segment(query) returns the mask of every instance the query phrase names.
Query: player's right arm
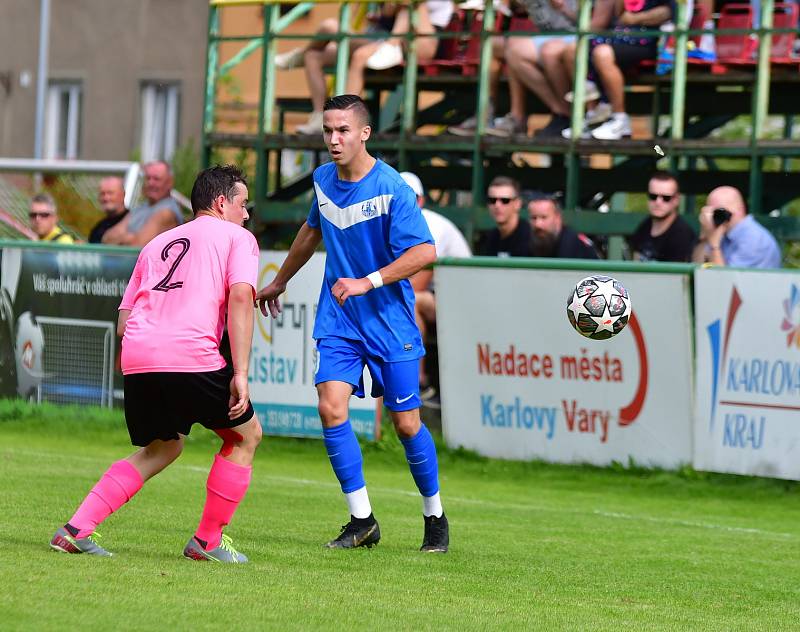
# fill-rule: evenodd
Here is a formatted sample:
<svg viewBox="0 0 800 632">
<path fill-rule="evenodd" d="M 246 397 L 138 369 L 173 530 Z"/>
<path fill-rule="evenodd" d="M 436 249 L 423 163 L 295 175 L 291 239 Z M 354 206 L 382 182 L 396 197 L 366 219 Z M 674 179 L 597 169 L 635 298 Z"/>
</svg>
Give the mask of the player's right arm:
<svg viewBox="0 0 800 632">
<path fill-rule="evenodd" d="M 283 263 L 274 280 L 257 294 L 256 299 L 264 316 L 268 316 L 267 307 L 273 318 L 277 317 L 281 310 L 278 298 L 285 290 L 288 282 L 312 256 L 322 239 L 321 230 L 311 227 L 306 221 L 300 229 L 291 246 L 286 258 Z"/>
<path fill-rule="evenodd" d="M 243 414 L 247 408 L 249 398 L 248 377 L 250 352 L 252 344 L 253 324 L 253 287 L 248 283 L 238 282 L 230 286 L 228 301 L 227 326 L 230 343 L 234 375 L 231 384 L 231 398 L 229 404 L 229 415 L 232 420 Z"/>
</svg>

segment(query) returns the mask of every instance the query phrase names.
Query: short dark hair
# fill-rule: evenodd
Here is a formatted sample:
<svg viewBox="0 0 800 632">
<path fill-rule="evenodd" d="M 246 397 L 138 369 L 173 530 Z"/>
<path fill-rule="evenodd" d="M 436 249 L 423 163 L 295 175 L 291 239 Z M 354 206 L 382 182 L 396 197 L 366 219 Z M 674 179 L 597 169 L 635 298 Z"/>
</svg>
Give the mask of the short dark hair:
<svg viewBox="0 0 800 632">
<path fill-rule="evenodd" d="M 520 186 L 517 180 L 507 176 L 497 176 L 488 184 L 487 190 L 492 187 L 499 186 L 508 186 L 514 189 L 516 197 L 520 195 Z"/>
<path fill-rule="evenodd" d="M 367 106 L 360 96 L 351 94 L 335 95 L 326 100 L 323 106 L 323 111 L 336 110 L 354 110 L 364 126 L 370 125 L 370 115 Z"/>
<path fill-rule="evenodd" d="M 680 184 L 678 179 L 676 175 L 668 171 L 659 170 L 650 175 L 650 180 L 656 180 L 666 182 L 671 181 L 675 182 L 676 188 L 676 192 L 679 193 L 680 191 Z"/>
<path fill-rule="evenodd" d="M 561 202 L 562 197 L 561 192 L 549 193 L 541 191 L 533 191 L 528 198 L 528 205 L 534 202 L 546 201 L 551 203 L 557 213 L 563 213 Z"/>
<path fill-rule="evenodd" d="M 238 182 L 247 186 L 246 178 L 242 171 L 235 165 L 216 165 L 200 172 L 195 181 L 191 193 L 191 203 L 194 214 L 202 210 L 211 208 L 214 199 L 220 195 L 224 196 L 227 200 L 231 200 L 235 194 L 235 187 Z"/>
</svg>

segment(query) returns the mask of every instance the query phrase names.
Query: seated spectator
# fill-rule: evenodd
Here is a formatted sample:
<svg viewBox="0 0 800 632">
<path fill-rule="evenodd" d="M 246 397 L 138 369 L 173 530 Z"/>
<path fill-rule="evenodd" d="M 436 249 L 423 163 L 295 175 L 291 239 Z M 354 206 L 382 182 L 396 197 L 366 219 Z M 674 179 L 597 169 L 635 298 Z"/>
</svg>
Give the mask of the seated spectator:
<svg viewBox="0 0 800 632">
<path fill-rule="evenodd" d="M 642 61 L 656 58 L 658 37 L 645 37 L 641 33 L 658 27 L 669 20 L 671 16 L 670 0 L 626 0 L 618 5 L 618 13 L 613 35 L 609 37 L 599 37 L 592 40 L 591 61 L 592 67 L 611 106 L 611 118 L 590 132 L 593 138 L 601 140 L 615 140 L 631 136 L 631 123 L 625 108 L 623 71 L 635 67 Z"/>
<path fill-rule="evenodd" d="M 557 200 L 551 196 L 536 196 L 528 204 L 529 219 L 533 234 L 532 255 L 538 257 L 577 258 L 584 259 L 599 259 L 598 255 L 591 239 L 582 233 L 578 233 L 563 223 L 562 210 Z"/>
<path fill-rule="evenodd" d="M 398 46 L 403 34 L 408 32 L 410 22 L 407 8 L 398 8 L 394 3 L 382 3 L 379 14 L 371 16 L 367 33 L 384 33 L 393 36 L 387 41 L 363 38 L 350 38 L 349 43 L 350 62 L 345 93 L 360 95 L 363 89 L 365 68 L 370 67 L 375 69 L 391 67 L 402 63 L 402 52 Z M 312 112 L 307 123 L 295 127 L 297 133 L 311 135 L 321 133 L 323 104 L 327 96 L 327 85 L 324 72 L 325 67 L 336 64 L 337 43 L 330 40 L 314 40 L 305 47 L 296 48 L 275 57 L 276 68 L 285 69 L 304 67 L 312 104 Z M 417 6 L 418 16 L 417 34 L 433 34 L 437 27 L 443 28 L 449 21 L 453 9 L 451 0 L 429 0 Z M 435 56 L 438 44 L 435 38 L 422 37 L 417 42 L 418 61 L 427 61 Z M 318 35 L 335 35 L 339 30 L 338 22 L 333 17 L 322 21 L 317 31 Z"/>
<path fill-rule="evenodd" d="M 39 241 L 45 241 L 64 244 L 73 244 L 75 239 L 58 226 L 58 215 L 56 205 L 54 199 L 47 193 L 36 194 L 31 200 L 30 205 L 29 217 L 32 230 L 36 234 Z"/>
<path fill-rule="evenodd" d="M 774 237 L 748 213 L 743 197 L 737 189 L 729 186 L 722 186 L 712 190 L 700 212 L 700 239 L 694 251 L 694 261 L 700 263 L 707 262 L 715 265 L 751 268 L 780 268 L 782 259 L 780 249 Z"/>
<path fill-rule="evenodd" d="M 532 230 L 529 222 L 519 220 L 521 205 L 519 184 L 514 179 L 503 176 L 498 176 L 493 179 L 487 190 L 487 207 L 497 227 L 484 235 L 479 248 L 479 254 L 487 256 L 495 256 L 506 257 L 513 256 L 526 257 L 531 256 L 531 248 Z"/>
<path fill-rule="evenodd" d="M 436 32 L 442 32 L 449 25 L 454 9 L 452 0 L 427 0 L 417 6 L 417 16 L 418 20 L 415 40 L 417 57 L 419 61 L 424 62 L 435 58 L 443 40 L 423 36 Z M 404 35 L 410 31 L 410 16 L 408 8 L 404 6 L 398 10 L 392 30 L 392 37 L 378 44 L 375 50 L 366 60 L 366 69 L 381 70 L 399 66 L 403 61 L 403 46 L 405 42 Z"/>
<path fill-rule="evenodd" d="M 183 222 L 183 217 L 177 202 L 171 195 L 173 176 L 169 165 L 162 161 L 153 161 L 144 166 L 145 178 L 143 192 L 147 202 L 133 209 L 118 223 L 106 231 L 102 238 L 102 243 L 140 247 L 146 244 L 155 236 L 179 225 Z"/>
<path fill-rule="evenodd" d="M 101 243 L 105 232 L 116 225 L 125 218 L 129 211 L 124 204 L 124 184 L 122 178 L 114 176 L 102 178 L 98 191 L 98 203 L 107 216 L 100 220 L 92 229 L 88 238 L 89 243 Z"/>
<path fill-rule="evenodd" d="M 569 89 L 569 75 L 564 68 L 561 59 L 566 48 L 575 44 L 575 35 L 547 35 L 551 31 L 576 31 L 577 0 L 523 0 L 522 4 L 527 8 L 528 15 L 542 34 L 531 37 L 522 36 L 492 37 L 492 50 L 494 63 L 490 72 L 490 115 L 486 130 L 486 134 L 503 137 L 527 133 L 527 119 L 526 90 L 531 90 L 548 108 L 552 114 L 550 123 L 534 134 L 538 138 L 558 137 L 563 129 L 569 125 L 570 108 L 564 98 Z M 503 60 L 507 63 L 507 68 L 510 102 L 510 111 L 504 116 L 495 119 L 493 105 L 496 100 L 500 64 Z M 474 134 L 476 123 L 474 117 L 457 126 L 447 128 L 450 133 L 463 136 Z"/>
<path fill-rule="evenodd" d="M 424 189 L 420 180 L 414 173 L 404 172 L 400 174 L 416 195 L 418 204 L 434 239 L 437 258 L 448 257 L 467 258 L 472 254 L 465 238 L 456 226 L 444 216 L 424 208 L 425 200 Z M 424 269 L 409 278 L 415 293 L 415 318 L 424 342 L 427 334 L 436 324 L 436 312 L 434 274 L 433 270 Z M 423 401 L 429 403 L 435 401 L 436 392 L 427 369 L 425 357 L 420 363 L 420 395 Z"/>
<path fill-rule="evenodd" d="M 648 205 L 649 217 L 643 220 L 628 240 L 635 260 L 642 261 L 690 262 L 697 238 L 693 229 L 679 214 L 680 194 L 678 182 L 672 174 L 665 172 L 657 172 L 652 175 L 648 184 Z"/>
</svg>

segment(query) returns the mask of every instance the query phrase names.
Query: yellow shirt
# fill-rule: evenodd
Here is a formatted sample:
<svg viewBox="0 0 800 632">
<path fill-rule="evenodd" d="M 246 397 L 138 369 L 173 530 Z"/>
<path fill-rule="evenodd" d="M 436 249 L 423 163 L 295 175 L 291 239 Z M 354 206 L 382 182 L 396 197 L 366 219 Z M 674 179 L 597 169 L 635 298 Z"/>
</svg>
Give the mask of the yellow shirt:
<svg viewBox="0 0 800 632">
<path fill-rule="evenodd" d="M 74 239 L 57 226 L 56 225 L 50 233 L 41 239 L 43 241 L 49 241 L 57 243 L 66 244 L 75 244 Z"/>
</svg>

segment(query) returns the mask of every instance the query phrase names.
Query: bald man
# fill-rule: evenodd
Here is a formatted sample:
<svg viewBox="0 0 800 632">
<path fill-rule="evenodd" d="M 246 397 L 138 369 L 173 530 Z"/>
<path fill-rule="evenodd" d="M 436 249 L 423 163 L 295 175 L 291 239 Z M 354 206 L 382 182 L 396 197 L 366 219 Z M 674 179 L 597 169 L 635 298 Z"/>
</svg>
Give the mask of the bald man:
<svg viewBox="0 0 800 632">
<path fill-rule="evenodd" d="M 154 161 L 144 165 L 144 178 L 143 193 L 146 199 L 146 203 L 134 208 L 123 220 L 103 235 L 103 243 L 142 247 L 157 235 L 182 224 L 183 218 L 180 208 L 171 194 L 173 183 L 173 175 L 170 165 L 163 161 Z"/>
<path fill-rule="evenodd" d="M 124 184 L 122 178 L 115 176 L 110 176 L 102 179 L 98 189 L 98 202 L 100 207 L 104 212 L 106 216 L 97 223 L 91 231 L 88 239 L 89 243 L 102 243 L 104 234 L 125 218 L 129 211 L 124 204 Z"/>
<path fill-rule="evenodd" d="M 750 268 L 781 268 L 781 252 L 775 238 L 748 213 L 743 197 L 737 189 L 729 186 L 722 186 L 712 190 L 700 212 L 700 240 L 694 251 L 693 260 L 698 263 L 710 263 L 714 265 Z"/>
</svg>

